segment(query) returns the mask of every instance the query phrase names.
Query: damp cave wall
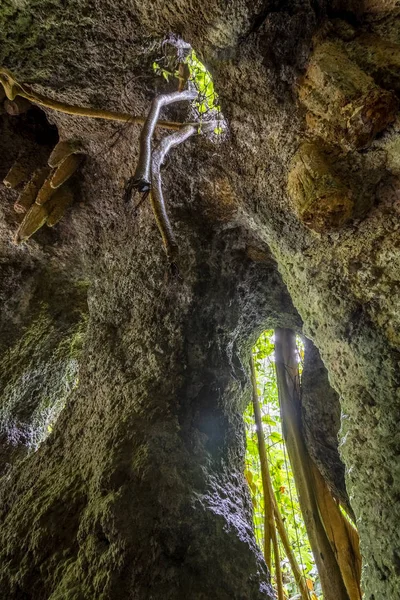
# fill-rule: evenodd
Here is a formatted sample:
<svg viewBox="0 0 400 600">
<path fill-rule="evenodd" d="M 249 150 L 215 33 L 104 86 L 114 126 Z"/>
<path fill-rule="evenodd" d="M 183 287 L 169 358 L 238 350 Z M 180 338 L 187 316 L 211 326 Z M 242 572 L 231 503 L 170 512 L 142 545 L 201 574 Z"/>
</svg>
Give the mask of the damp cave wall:
<svg viewBox="0 0 400 600">
<path fill-rule="evenodd" d="M 166 278 L 166 265 L 151 216 L 146 207 L 132 225 L 132 212 L 121 201 L 124 182 L 133 172 L 138 140 L 137 129 L 125 130 L 113 145 L 114 126 L 48 114 L 62 137 L 74 136 L 84 141 L 90 158 L 79 182 L 79 200 L 55 232 L 41 232 L 26 247 L 16 248 L 9 242 L 14 225 L 7 197 L 2 190 L 2 260 L 12 274 L 10 287 L 5 286 L 5 306 L 27 280 L 19 274 L 47 269 L 47 277 L 61 276 L 73 290 L 80 281 L 89 282 L 89 337 L 82 372 L 90 382 L 104 378 L 104 396 L 112 398 L 124 378 L 120 362 L 126 353 L 141 359 L 134 347 L 135 336 L 126 325 L 136 310 L 148 327 L 175 320 L 176 306 L 184 307 L 190 294 L 199 303 L 218 273 L 224 273 L 243 329 L 235 344 L 230 334 L 223 343 L 231 350 L 225 357 L 226 377 L 245 382 L 243 360 L 235 358 L 241 343 L 250 333 L 249 317 L 262 324 L 295 326 L 299 317 L 281 318 L 290 304 L 278 282 L 282 276 L 309 335 L 318 347 L 342 404 L 341 452 L 347 468 L 347 486 L 361 536 L 364 570 L 363 586 L 367 600 L 396 596 L 399 587 L 398 492 L 400 481 L 398 470 L 398 221 L 398 125 L 394 121 L 366 151 L 350 153 L 346 160 L 361 171 L 372 165 L 379 173 L 367 214 L 335 231 L 314 232 L 300 222 L 286 188 L 291 161 L 306 132 L 305 111 L 296 98 L 296 81 L 302 75 L 325 18 L 345 18 L 352 28 L 398 44 L 398 15 L 395 3 L 297 3 L 251 3 L 238 1 L 226 8 L 225 3 L 168 3 L 93 4 L 28 2 L 23 6 L 7 2 L 1 9 L 0 61 L 39 89 L 73 102 L 145 113 L 154 89 L 154 78 L 146 74 L 164 36 L 172 30 L 191 42 L 211 67 L 229 125 L 229 140 L 217 150 L 204 140 L 190 142 L 187 157 L 180 150 L 165 177 L 173 221 L 182 247 L 184 284 L 179 292 Z M 125 436 L 110 417 L 102 448 L 89 462 L 87 487 L 62 458 L 76 435 L 93 439 L 107 421 L 93 419 L 97 425 L 79 426 L 80 401 L 73 402 L 61 422 L 71 433 L 51 441 L 33 459 L 54 484 L 42 515 L 57 505 L 53 444 L 60 449 L 54 454 L 64 461 L 65 485 L 73 499 L 70 518 L 76 522 L 76 538 L 61 537 L 58 543 L 68 549 L 66 561 L 55 553 L 50 560 L 64 576 L 61 591 L 56 592 L 45 559 L 29 542 L 34 562 L 44 568 L 37 593 L 84 595 L 93 589 L 116 590 L 117 581 L 95 581 L 95 566 L 123 564 L 124 524 L 115 520 L 117 501 L 113 495 L 102 497 L 96 486 L 96 472 L 110 442 Z M 14 598 L 35 581 L 27 563 L 18 570 L 16 544 L 8 547 L 3 585 L 13 585 Z M 238 264 L 269 271 L 265 264 L 277 264 L 280 276 L 263 279 L 263 296 L 242 283 Z M 15 506 L 7 527 L 18 518 L 17 498 L 29 498 L 28 466 L 13 476 L 14 491 L 6 492 L 6 506 Z M 152 351 L 158 340 L 142 332 L 141 346 L 154 375 L 172 367 L 162 358 L 164 350 Z M 161 327 L 159 334 L 171 349 L 187 325 Z M 121 457 L 135 454 L 131 447 L 116 451 L 108 467 L 112 473 Z M 29 536 L 49 536 L 39 519 Z M 193 354 L 197 372 L 208 378 L 200 365 L 202 353 L 197 349 Z M 72 460 L 83 466 L 88 456 L 74 448 Z M 183 549 L 168 550 L 161 544 L 163 558 L 181 556 Z M 127 588 L 145 589 L 146 576 L 139 583 L 132 575 Z M 99 534 L 99 522 L 119 539 L 109 548 L 111 533 Z M 147 321 L 136 304 L 154 306 Z M 254 304 L 265 296 L 267 308 L 261 316 Z M 255 295 L 253 304 L 244 309 L 245 292 Z M 260 569 L 251 557 L 249 552 L 249 571 Z M 128 387 L 124 394 L 133 397 L 141 391 Z M 161 293 L 170 298 L 174 311 L 167 307 Z M 23 293 L 14 313 L 23 310 Z M 222 301 L 211 293 L 208 304 Z M 100 397 L 97 386 L 87 397 Z M 44 478 L 36 493 L 45 494 Z M 22 524 L 18 535 L 28 535 Z M 154 552 L 161 552 L 158 538 Z M 5 166 L 10 157 L 3 151 Z M 147 554 L 142 562 L 152 564 Z"/>
</svg>

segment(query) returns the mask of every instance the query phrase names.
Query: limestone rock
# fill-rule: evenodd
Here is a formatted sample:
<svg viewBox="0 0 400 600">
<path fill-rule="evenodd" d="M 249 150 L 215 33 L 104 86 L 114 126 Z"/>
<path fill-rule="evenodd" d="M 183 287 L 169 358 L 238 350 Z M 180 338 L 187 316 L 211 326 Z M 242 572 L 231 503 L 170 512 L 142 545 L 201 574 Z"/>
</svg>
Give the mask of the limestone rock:
<svg viewBox="0 0 400 600">
<path fill-rule="evenodd" d="M 324 232 L 341 227 L 349 221 L 352 215 L 354 204 L 352 191 L 349 185 L 336 173 L 334 168 L 321 148 L 317 143 L 302 143 L 292 162 L 288 178 L 288 192 L 295 206 L 296 212 L 305 225 L 318 232 Z"/>
<path fill-rule="evenodd" d="M 306 73 L 300 84 L 298 91 L 299 99 L 308 110 L 307 121 L 310 130 L 332 143 L 338 143 L 345 148 L 363 148 L 369 146 L 375 136 L 394 121 L 399 105 L 396 96 L 391 92 L 378 87 L 372 78 L 351 61 L 339 45 L 332 42 L 324 42 L 316 47 L 310 59 Z"/>
</svg>

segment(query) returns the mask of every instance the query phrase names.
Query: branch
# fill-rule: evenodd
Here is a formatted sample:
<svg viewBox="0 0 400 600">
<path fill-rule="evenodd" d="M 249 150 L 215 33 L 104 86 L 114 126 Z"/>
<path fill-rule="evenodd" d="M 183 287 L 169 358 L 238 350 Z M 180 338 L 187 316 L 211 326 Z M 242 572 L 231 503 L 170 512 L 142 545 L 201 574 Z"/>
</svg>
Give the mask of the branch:
<svg viewBox="0 0 400 600">
<path fill-rule="evenodd" d="M 169 151 L 183 142 L 196 133 L 197 129 L 191 125 L 187 125 L 179 131 L 168 136 L 161 141 L 157 149 L 153 152 L 151 164 L 151 180 L 152 188 L 150 194 L 150 198 L 152 207 L 158 227 L 162 237 L 167 256 L 172 263 L 177 250 L 177 243 L 167 214 L 162 190 L 161 167 Z"/>
<path fill-rule="evenodd" d="M 146 123 L 146 118 L 141 116 L 134 116 L 127 113 L 77 106 L 55 100 L 38 93 L 32 91 L 31 88 L 18 83 L 10 72 L 6 69 L 0 67 L 0 83 L 2 84 L 8 99 L 13 101 L 17 95 L 28 100 L 32 103 L 60 112 L 71 115 L 117 121 L 129 124 L 142 124 Z M 178 130 L 182 127 L 182 123 L 166 121 L 158 121 L 155 126 L 173 130 Z"/>
<path fill-rule="evenodd" d="M 138 164 L 132 182 L 132 187 L 136 188 L 141 192 L 149 191 L 151 187 L 150 174 L 151 148 L 151 142 L 155 127 L 162 107 L 176 102 L 193 100 L 198 95 L 197 91 L 186 90 L 182 92 L 175 92 L 158 96 L 153 100 L 150 111 L 146 120 L 140 136 L 140 151 Z M 182 143 L 178 141 L 175 145 Z M 165 151 L 168 152 L 171 146 Z"/>
<path fill-rule="evenodd" d="M 274 525 L 273 519 L 272 494 L 272 485 L 270 479 L 266 449 L 262 426 L 262 420 L 257 391 L 256 371 L 253 358 L 251 355 L 250 360 L 250 371 L 252 387 L 252 394 L 253 408 L 256 426 L 261 471 L 264 502 L 264 558 L 271 573 L 271 541 L 273 537 Z"/>
<path fill-rule="evenodd" d="M 318 571 L 325 600 L 361 600 L 356 596 L 351 596 L 352 591 L 347 589 L 338 560 L 338 549 L 333 547 L 326 531 L 315 486 L 311 460 L 305 443 L 302 429 L 299 376 L 298 366 L 296 354 L 296 341 L 294 332 L 288 329 L 276 328 L 275 333 L 275 367 L 277 376 L 278 392 L 283 432 L 299 498 L 300 506 Z"/>
</svg>

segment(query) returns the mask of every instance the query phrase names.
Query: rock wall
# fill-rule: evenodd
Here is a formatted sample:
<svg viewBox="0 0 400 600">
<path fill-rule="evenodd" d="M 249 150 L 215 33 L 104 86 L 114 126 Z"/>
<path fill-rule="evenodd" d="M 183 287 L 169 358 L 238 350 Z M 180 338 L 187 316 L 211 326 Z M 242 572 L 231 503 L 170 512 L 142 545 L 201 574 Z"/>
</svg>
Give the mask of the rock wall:
<svg viewBox="0 0 400 600">
<path fill-rule="evenodd" d="M 25 247 L 14 248 L 10 243 L 13 227 L 9 196 L 1 191 L 5 217 L 1 220 L 4 262 L 9 281 L 28 286 L 21 273 L 32 273 L 49 264 L 72 285 L 81 279 L 89 283 L 88 304 L 89 320 L 78 386 L 51 435 L 35 455 L 14 471 L 3 491 L 2 585 L 8 598 L 139 598 L 178 597 L 257 598 L 272 592 L 249 526 L 249 504 L 242 475 L 243 437 L 240 415 L 244 402 L 246 350 L 262 326 L 301 327 L 276 268 L 276 263 L 309 335 L 318 348 L 342 403 L 341 450 L 347 469 L 346 481 L 361 537 L 364 566 L 363 586 L 367 600 L 399 597 L 399 446 L 397 437 L 398 391 L 398 241 L 399 211 L 397 93 L 395 67 L 383 72 L 374 57 L 386 53 L 388 41 L 397 49 L 399 24 L 397 12 L 390 3 L 377 15 L 374 3 L 276 2 L 171 2 L 111 4 L 98 0 L 89 6 L 82 2 L 7 4 L 0 9 L 0 60 L 22 80 L 70 102 L 145 113 L 156 88 L 151 66 L 165 36 L 172 31 L 193 44 L 212 70 L 229 126 L 229 138 L 218 147 L 206 140 L 193 140 L 176 152 L 164 175 L 169 210 L 179 243 L 181 282 L 171 279 L 150 209 L 144 204 L 136 213 L 121 201 L 126 180 L 133 174 L 138 144 L 138 129 L 46 113 L 62 138 L 80 138 L 89 157 L 78 181 L 78 200 L 53 232 L 40 230 Z M 313 112 L 299 92 L 308 67 L 316 62 L 324 43 L 335 44 L 349 63 L 391 99 L 391 118 L 376 128 L 374 112 L 366 138 L 351 148 L 311 127 Z M 353 195 L 350 202 L 363 208 L 317 230 L 301 219 L 287 184 L 295 155 L 303 142 L 330 145 L 324 156 Z M 329 104 L 328 121 L 344 108 L 340 127 L 346 143 L 355 141 L 346 131 L 348 103 Z M 376 53 L 365 48 L 364 35 L 377 37 Z M 324 21 L 326 15 L 349 19 L 344 25 Z M 364 116 L 365 87 L 361 96 L 352 95 Z M 366 185 L 356 198 L 353 179 Z M 170 117 L 184 119 L 184 112 L 172 112 Z M 11 283 L 4 293 L 11 304 Z M 45 551 L 43 540 L 54 540 Z"/>
</svg>

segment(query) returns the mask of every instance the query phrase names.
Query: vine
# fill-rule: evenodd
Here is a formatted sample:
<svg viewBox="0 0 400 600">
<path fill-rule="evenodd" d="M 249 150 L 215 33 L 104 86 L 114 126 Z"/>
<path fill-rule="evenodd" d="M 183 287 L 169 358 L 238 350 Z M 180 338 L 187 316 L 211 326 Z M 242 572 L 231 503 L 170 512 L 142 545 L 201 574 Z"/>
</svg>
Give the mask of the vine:
<svg viewBox="0 0 400 600">
<path fill-rule="evenodd" d="M 120 112 L 73 105 L 59 101 L 36 92 L 29 85 L 19 83 L 11 72 L 5 68 L 0 68 L 0 82 L 9 101 L 13 102 L 18 98 L 22 98 L 34 104 L 71 115 L 85 117 L 119 121 L 128 124 L 143 124 L 140 140 L 139 160 L 134 175 L 127 183 L 125 195 L 128 200 L 135 189 L 144 195 L 144 199 L 149 196 L 155 219 L 161 235 L 166 253 L 172 267 L 176 270 L 175 260 L 178 253 L 178 246 L 167 213 L 162 188 L 161 167 L 169 151 L 182 143 L 195 134 L 221 136 L 227 129 L 223 118 L 211 74 L 199 59 L 190 45 L 177 38 L 171 37 L 163 43 L 164 56 L 153 63 L 153 70 L 167 80 L 172 76 L 178 80 L 178 90 L 167 94 L 159 94 L 153 101 L 147 117 L 137 116 Z M 24 227 L 19 229 L 16 240 L 25 241 L 46 222 L 54 224 L 49 218 L 48 210 L 42 207 L 45 203 L 40 200 L 40 194 L 49 189 L 52 196 L 57 197 L 51 190 L 58 187 L 51 172 L 52 179 L 43 183 L 41 189 L 28 196 L 32 201 L 29 208 L 24 192 L 33 187 L 33 179 L 29 181 L 16 205 L 16 211 L 25 210 L 25 205 L 29 209 L 24 220 Z M 194 117 L 193 122 L 180 123 L 160 120 L 160 111 L 165 106 L 184 101 L 191 102 L 191 111 Z M 68 168 L 67 179 L 79 165 L 80 159 L 76 152 L 71 152 L 61 165 Z M 176 132 L 163 139 L 157 148 L 153 149 L 153 135 L 156 127 L 173 130 Z M 173 71 L 166 68 L 168 53 L 164 50 L 174 48 Z M 70 200 L 68 199 L 58 211 L 56 222 L 62 215 Z M 59 164 L 57 174 L 61 170 Z"/>
</svg>

